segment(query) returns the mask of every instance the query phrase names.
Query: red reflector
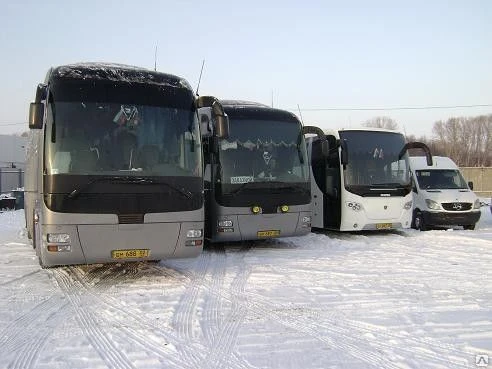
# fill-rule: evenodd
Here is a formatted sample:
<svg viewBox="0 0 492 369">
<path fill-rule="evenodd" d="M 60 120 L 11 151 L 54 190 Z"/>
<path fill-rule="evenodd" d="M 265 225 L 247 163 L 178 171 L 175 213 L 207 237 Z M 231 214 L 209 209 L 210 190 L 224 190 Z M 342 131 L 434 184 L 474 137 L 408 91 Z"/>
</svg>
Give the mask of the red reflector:
<svg viewBox="0 0 492 369">
<path fill-rule="evenodd" d="M 58 246 L 56 245 L 48 245 L 47 248 L 48 251 L 53 252 L 57 252 L 58 250 Z"/>
<path fill-rule="evenodd" d="M 201 246 L 202 244 L 202 240 L 195 240 L 195 246 Z"/>
</svg>

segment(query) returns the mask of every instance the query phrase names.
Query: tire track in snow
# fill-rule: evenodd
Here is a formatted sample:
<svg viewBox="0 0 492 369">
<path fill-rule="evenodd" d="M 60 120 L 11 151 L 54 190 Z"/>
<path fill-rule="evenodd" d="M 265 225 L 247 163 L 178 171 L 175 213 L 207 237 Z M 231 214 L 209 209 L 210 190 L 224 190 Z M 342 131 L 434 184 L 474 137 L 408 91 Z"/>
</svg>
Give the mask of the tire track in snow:
<svg viewBox="0 0 492 369">
<path fill-rule="evenodd" d="M 5 327 L 0 336 L 0 357 L 3 357 L 4 354 L 19 350 L 31 344 L 32 338 L 32 332 L 41 332 L 46 331 L 51 332 L 53 328 L 63 321 L 68 314 L 67 310 L 62 310 L 68 303 L 58 296 L 52 296 L 47 299 L 39 303 L 33 307 L 26 313 L 17 318 Z M 40 321 L 45 322 L 49 321 L 51 317 L 55 318 L 50 326 L 39 326 Z"/>
<path fill-rule="evenodd" d="M 36 270 L 31 272 L 30 272 L 19 277 L 17 277 L 11 280 L 1 283 L 0 286 L 6 286 L 13 283 L 17 282 L 23 279 L 28 279 L 34 275 L 40 272 L 42 270 Z"/>
<path fill-rule="evenodd" d="M 223 313 L 222 299 L 215 295 L 209 296 L 205 299 L 203 309 L 202 330 L 206 341 L 211 346 L 215 340 L 218 333 L 219 328 L 222 323 L 223 319 L 222 315 Z M 223 289 L 225 275 L 226 261 L 226 252 L 223 244 L 214 245 L 212 253 L 214 259 L 212 264 L 214 268 L 211 272 L 212 281 L 211 282 L 212 288 L 218 291 Z M 211 253 L 211 250 L 206 251 Z"/>
<path fill-rule="evenodd" d="M 189 276 L 189 283 L 185 286 L 185 290 L 178 303 L 172 319 L 172 325 L 177 332 L 180 338 L 188 342 L 193 342 L 197 340 L 193 332 L 193 328 L 196 317 L 196 313 L 198 305 L 198 299 L 202 285 L 210 265 L 211 265 L 212 253 L 205 251 L 198 258 L 196 265 L 196 272 Z M 200 366 L 202 358 L 192 352 L 186 359 L 194 364 L 198 369 Z"/>
<path fill-rule="evenodd" d="M 125 338 L 134 342 L 150 353 L 155 355 L 174 364 L 176 368 L 203 368 L 203 359 L 207 356 L 209 349 L 202 345 L 187 339 L 183 339 L 171 331 L 169 332 L 155 326 L 155 325 L 141 317 L 141 312 L 123 305 L 117 300 L 111 297 L 98 294 L 89 286 L 84 284 L 83 277 L 80 270 L 72 267 L 73 276 L 77 278 L 87 293 L 92 295 L 93 298 L 99 300 L 99 303 L 105 305 L 112 310 L 112 314 L 103 309 L 103 314 L 108 314 L 108 322 L 112 323 L 122 315 L 120 330 L 125 333 Z M 176 357 L 174 352 L 168 351 L 161 349 L 162 341 L 152 337 L 152 335 L 163 338 L 172 343 L 179 354 L 180 352 L 180 357 Z M 152 268 L 161 274 L 181 277 L 183 276 L 173 270 L 163 269 L 153 265 Z M 189 361 L 189 357 L 197 357 L 198 364 Z M 151 333 L 142 333 L 144 330 Z"/>
<path fill-rule="evenodd" d="M 239 269 L 230 287 L 231 302 L 232 306 L 230 314 L 223 319 L 218 332 L 211 346 L 210 354 L 207 357 L 206 362 L 214 368 L 231 368 L 231 356 L 236 360 L 239 368 L 249 368 L 250 366 L 245 360 L 233 352 L 241 326 L 248 311 L 244 306 L 243 302 L 246 296 L 244 292 L 249 276 L 251 272 L 251 268 L 244 263 L 244 259 L 251 246 L 249 243 L 240 248 L 239 253 L 229 254 L 230 255 L 239 256 L 239 263 L 233 263 L 239 265 Z M 215 289 L 216 300 L 222 300 L 223 289 Z M 212 288 L 215 283 L 212 282 Z"/>
<path fill-rule="evenodd" d="M 81 297 L 83 292 L 79 283 L 75 283 L 70 278 L 68 274 L 68 268 L 52 269 L 52 274 L 63 292 L 70 302 L 78 320 L 81 328 L 85 334 L 87 339 L 103 361 L 111 368 L 122 369 L 135 369 L 135 367 L 131 362 L 125 353 L 119 350 L 117 346 L 114 344 L 113 340 L 101 327 L 93 312 L 84 304 Z"/>
<path fill-rule="evenodd" d="M 33 337 L 31 334 L 30 340 L 23 345 L 20 350 L 16 352 L 14 361 L 9 364 L 8 369 L 28 369 L 35 368 L 39 355 L 42 350 L 47 343 L 47 341 L 52 332 L 52 331 L 47 329 L 43 329 L 36 332 Z M 4 357 L 2 354 L 0 357 Z"/>
<path fill-rule="evenodd" d="M 80 269 L 73 267 L 69 267 L 73 277 L 79 282 L 82 289 L 101 305 L 107 307 L 100 312 L 107 316 L 106 321 L 114 326 L 115 320 L 119 320 L 118 330 L 123 333 L 124 339 L 132 341 L 142 348 L 149 354 L 155 355 L 173 364 L 177 368 L 196 368 L 196 365 L 192 365 L 185 359 L 193 353 L 206 352 L 205 348 L 197 345 L 177 338 L 172 334 L 159 328 L 152 322 L 141 317 L 141 312 L 124 305 L 118 300 L 112 297 L 103 295 L 94 291 L 94 286 L 89 285 L 84 278 Z M 176 353 L 170 348 L 166 350 L 162 348 L 163 344 L 158 338 L 159 337 L 163 338 L 175 345 L 177 350 L 184 359 L 176 358 Z M 111 308 L 111 313 L 106 310 Z M 165 270 L 164 274 L 169 275 Z M 151 337 L 151 333 L 156 337 Z M 157 268 L 161 273 L 163 271 Z"/>
<path fill-rule="evenodd" d="M 250 298 L 240 301 L 244 309 L 269 318 L 280 324 L 300 333 L 307 335 L 326 344 L 331 347 L 336 348 L 352 356 L 378 368 L 401 368 L 400 364 L 395 362 L 391 357 L 383 357 L 379 351 L 386 349 L 408 352 L 413 359 L 420 359 L 424 362 L 433 361 L 438 361 L 447 366 L 452 365 L 457 368 L 464 368 L 463 357 L 469 357 L 473 354 L 454 349 L 452 345 L 441 344 L 431 339 L 420 341 L 414 338 L 414 342 L 423 346 L 419 351 L 411 348 L 394 346 L 381 340 L 375 340 L 370 338 L 371 333 L 390 339 L 412 340 L 412 337 L 392 333 L 385 330 L 374 330 L 371 326 L 345 319 L 340 322 L 339 316 L 333 316 L 322 323 L 298 314 L 291 316 L 284 314 L 279 314 L 278 311 L 286 311 L 291 310 L 292 306 L 285 306 L 269 301 L 258 295 L 250 294 Z M 229 294 L 214 291 L 210 285 L 204 284 L 210 293 L 222 294 L 222 298 L 234 303 L 234 298 Z M 429 352 L 429 346 L 433 348 L 434 352 Z M 449 358 L 450 354 L 454 354 L 456 358 Z M 347 327 L 340 326 L 346 324 Z M 362 341 L 366 345 L 361 345 Z"/>
</svg>

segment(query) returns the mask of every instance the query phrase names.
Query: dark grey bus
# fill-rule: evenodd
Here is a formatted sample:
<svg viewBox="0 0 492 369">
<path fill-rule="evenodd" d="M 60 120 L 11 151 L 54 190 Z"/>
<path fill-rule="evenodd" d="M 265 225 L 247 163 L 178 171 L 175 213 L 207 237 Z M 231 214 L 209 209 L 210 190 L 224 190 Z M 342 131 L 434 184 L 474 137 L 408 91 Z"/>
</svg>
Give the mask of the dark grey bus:
<svg viewBox="0 0 492 369">
<path fill-rule="evenodd" d="M 200 112 L 204 150 L 206 207 L 205 238 L 213 242 L 256 240 L 309 234 L 311 227 L 311 198 L 309 176 L 309 166 L 301 123 L 295 115 L 287 111 L 271 108 L 262 104 L 232 100 L 220 100 L 229 121 L 228 137 L 218 138 L 216 132 L 218 128 L 212 115 Z"/>
</svg>

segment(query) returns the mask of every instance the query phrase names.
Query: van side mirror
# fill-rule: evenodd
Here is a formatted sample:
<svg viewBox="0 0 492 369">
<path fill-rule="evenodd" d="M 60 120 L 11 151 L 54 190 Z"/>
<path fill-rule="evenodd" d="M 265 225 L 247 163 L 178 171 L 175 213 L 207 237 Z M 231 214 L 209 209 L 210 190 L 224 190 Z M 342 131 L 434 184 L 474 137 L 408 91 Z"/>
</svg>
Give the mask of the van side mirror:
<svg viewBox="0 0 492 369">
<path fill-rule="evenodd" d="M 44 109 L 44 104 L 40 102 L 35 102 L 30 104 L 29 117 L 29 128 L 32 129 L 40 129 L 43 127 Z"/>
<path fill-rule="evenodd" d="M 474 182 L 470 181 L 469 180 L 468 185 L 471 191 L 472 190 L 473 192 L 474 185 L 473 187 L 473 183 Z"/>
</svg>

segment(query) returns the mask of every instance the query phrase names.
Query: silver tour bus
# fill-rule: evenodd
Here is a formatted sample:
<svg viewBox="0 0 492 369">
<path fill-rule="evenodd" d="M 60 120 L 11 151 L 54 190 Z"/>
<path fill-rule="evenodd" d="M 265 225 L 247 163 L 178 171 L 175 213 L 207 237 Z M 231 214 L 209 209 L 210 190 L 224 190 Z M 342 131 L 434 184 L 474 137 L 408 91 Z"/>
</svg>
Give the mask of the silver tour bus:
<svg viewBox="0 0 492 369">
<path fill-rule="evenodd" d="M 301 123 L 295 115 L 287 111 L 272 108 L 261 104 L 234 100 L 220 100 L 229 122 L 228 137 L 219 134 L 216 120 L 208 109 L 200 109 L 199 114 L 202 127 L 205 167 L 205 188 L 206 208 L 205 237 L 212 242 L 255 240 L 309 234 L 311 227 L 311 201 L 309 177 L 309 166 Z"/>
<path fill-rule="evenodd" d="M 149 260 L 157 260 L 174 257 L 196 257 L 203 249 L 204 207 L 201 138 L 197 109 L 209 103 L 214 102 L 213 98 L 197 98 L 186 80 L 172 75 L 135 67 L 116 64 L 81 63 L 55 67 L 48 71 L 45 81 L 37 87 L 35 102 L 31 103 L 29 121 L 30 132 L 25 183 L 25 210 L 27 230 L 41 266 Z M 223 114 L 217 102 L 214 114 Z"/>
</svg>

